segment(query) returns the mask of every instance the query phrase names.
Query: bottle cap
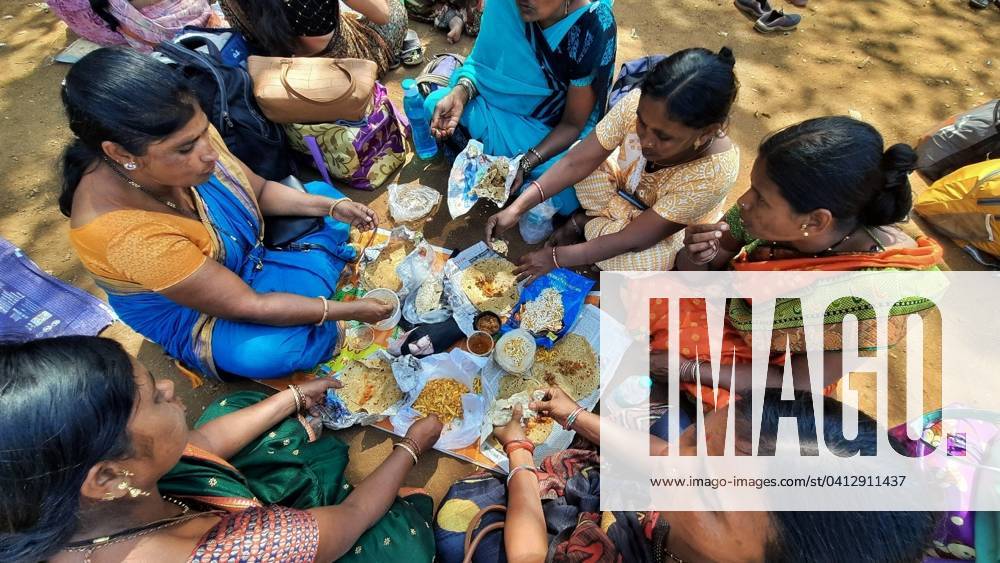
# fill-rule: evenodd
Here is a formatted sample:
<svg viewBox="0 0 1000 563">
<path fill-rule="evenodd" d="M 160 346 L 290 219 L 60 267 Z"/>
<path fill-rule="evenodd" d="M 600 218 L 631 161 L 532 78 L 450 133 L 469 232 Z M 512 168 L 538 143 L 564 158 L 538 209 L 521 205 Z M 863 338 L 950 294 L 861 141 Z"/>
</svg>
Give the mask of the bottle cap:
<svg viewBox="0 0 1000 563">
<path fill-rule="evenodd" d="M 414 80 L 410 78 L 402 80 L 401 86 L 403 89 L 408 91 L 416 88 L 416 84 Z"/>
</svg>

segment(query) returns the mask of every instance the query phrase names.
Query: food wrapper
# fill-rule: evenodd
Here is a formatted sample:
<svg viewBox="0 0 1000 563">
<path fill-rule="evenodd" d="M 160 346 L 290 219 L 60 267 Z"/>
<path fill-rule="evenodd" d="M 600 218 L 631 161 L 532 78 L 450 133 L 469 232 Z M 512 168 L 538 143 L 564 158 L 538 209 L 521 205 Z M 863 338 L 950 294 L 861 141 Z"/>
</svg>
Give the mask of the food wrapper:
<svg viewBox="0 0 1000 563">
<path fill-rule="evenodd" d="M 545 290 L 550 288 L 559 294 L 562 302 L 563 313 L 562 328 L 557 331 L 547 331 L 541 334 L 533 333 L 537 344 L 545 348 L 551 348 L 559 339 L 570 331 L 582 311 L 586 297 L 596 282 L 590 279 L 563 268 L 559 268 L 535 280 L 521 290 L 519 302 L 514 308 L 513 312 L 501 329 L 501 334 L 520 327 L 525 304 L 539 298 Z"/>
<path fill-rule="evenodd" d="M 467 213 L 481 197 L 475 189 L 490 171 L 491 166 L 500 159 L 507 160 L 508 170 L 504 178 L 504 185 L 501 197 L 490 198 L 498 207 L 502 207 L 509 197 L 513 183 L 516 178 L 521 157 L 512 158 L 491 156 L 484 153 L 482 143 L 476 140 L 470 140 L 465 149 L 456 157 L 449 176 L 448 185 L 448 206 L 452 219 L 457 218 Z"/>
<path fill-rule="evenodd" d="M 434 213 L 441 201 L 442 194 L 430 187 L 418 184 L 407 184 L 401 185 L 393 183 L 388 186 L 388 206 L 391 217 L 397 224 L 414 223 L 427 219 Z"/>
<path fill-rule="evenodd" d="M 416 386 L 411 392 L 406 394 L 408 401 L 397 413 L 390 418 L 394 433 L 403 437 L 412 424 L 423 415 L 412 406 L 428 381 L 439 379 L 454 379 L 467 386 L 470 391 L 462 395 L 463 416 L 446 425 L 434 448 L 456 450 L 472 445 L 479 437 L 485 418 L 486 404 L 483 397 L 471 392 L 474 387 L 474 381 L 487 360 L 483 358 L 479 358 L 459 349 L 455 349 L 448 353 L 436 354 L 422 359 L 419 364 L 421 368 Z"/>
<path fill-rule="evenodd" d="M 468 336 L 475 330 L 473 324 L 475 317 L 479 312 L 462 289 L 461 278 L 464 272 L 476 262 L 486 258 L 503 257 L 488 247 L 485 242 L 479 242 L 447 261 L 444 271 L 446 283 L 445 284 L 449 305 L 460 328 Z M 503 319 L 511 311 L 492 311 Z M 522 284 L 518 284 L 519 290 L 523 289 Z"/>
<path fill-rule="evenodd" d="M 325 427 L 333 429 L 342 429 L 357 425 L 371 425 L 397 413 L 410 399 L 399 379 L 397 364 L 405 365 L 405 361 L 401 358 L 394 358 L 379 346 L 374 345 L 363 351 L 355 353 L 347 351 L 341 354 L 333 361 L 321 365 L 315 372 L 318 377 L 334 378 L 339 379 L 342 375 L 342 371 L 350 360 L 362 360 L 378 356 L 390 362 L 395 377 L 403 395 L 401 399 L 380 413 L 356 412 L 351 412 L 344 402 L 337 394 L 335 389 L 328 390 L 324 404 L 318 407 L 319 415 Z"/>
<path fill-rule="evenodd" d="M 622 326 L 621 336 L 613 342 L 605 342 L 605 347 L 601 348 L 601 321 L 618 324 L 598 308 L 590 304 L 584 305 L 577 321 L 569 332 L 585 338 L 594 350 L 598 352 L 599 370 L 609 370 L 605 373 L 612 373 L 617 369 L 621 359 L 631 342 Z M 573 441 L 575 431 L 565 430 L 554 422 L 551 433 L 544 442 L 536 446 L 533 459 L 539 464 L 548 456 L 567 449 Z M 484 418 L 480 434 L 480 451 L 504 471 L 509 471 L 509 463 L 507 455 L 491 436 L 494 428 L 490 420 Z M 498 398 L 501 378 L 508 374 L 491 359 L 483 369 L 481 375 L 483 394 L 488 410 Z M 578 402 L 581 406 L 589 411 L 593 410 L 601 396 L 600 386 Z M 616 334 L 613 330 L 605 334 Z M 541 386 L 548 386 L 542 381 Z"/>
<path fill-rule="evenodd" d="M 362 296 L 366 292 L 380 286 L 373 284 L 371 268 L 377 268 L 383 252 L 387 250 L 391 251 L 401 246 L 406 249 L 408 257 L 423 239 L 421 233 L 413 231 L 405 227 L 396 227 L 390 232 L 388 240 L 384 244 L 368 248 L 361 257 L 358 296 Z M 395 291 L 402 300 L 405 296 L 406 286 L 401 284 L 399 288 L 387 288 Z M 402 262 L 396 268 L 396 275 L 399 276 L 399 268 Z"/>
<path fill-rule="evenodd" d="M 443 272 L 434 272 L 435 250 L 429 243 L 423 240 L 416 248 L 403 262 L 397 269 L 397 273 L 404 285 L 400 292 L 404 296 L 402 314 L 405 319 L 412 324 L 432 324 L 442 322 L 448 319 L 451 315 L 445 290 L 444 277 Z M 441 291 L 436 308 L 422 313 L 417 310 L 417 298 L 420 293 L 420 288 L 430 278 L 436 278 L 441 285 Z"/>
</svg>

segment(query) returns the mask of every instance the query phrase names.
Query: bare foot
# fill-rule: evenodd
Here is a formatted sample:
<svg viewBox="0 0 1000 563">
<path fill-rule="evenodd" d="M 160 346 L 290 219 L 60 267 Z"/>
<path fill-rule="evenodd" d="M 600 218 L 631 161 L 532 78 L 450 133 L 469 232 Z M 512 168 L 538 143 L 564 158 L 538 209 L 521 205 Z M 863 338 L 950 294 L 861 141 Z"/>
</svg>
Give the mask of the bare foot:
<svg viewBox="0 0 1000 563">
<path fill-rule="evenodd" d="M 446 36 L 449 43 L 454 44 L 458 42 L 461 38 L 464 27 L 464 22 L 460 17 L 456 16 L 449 21 L 449 31 Z"/>
<path fill-rule="evenodd" d="M 546 246 L 565 246 L 578 243 L 584 240 L 583 234 L 580 230 L 587 220 L 586 215 L 581 212 L 575 214 L 560 227 L 555 230 L 546 242 Z"/>
</svg>

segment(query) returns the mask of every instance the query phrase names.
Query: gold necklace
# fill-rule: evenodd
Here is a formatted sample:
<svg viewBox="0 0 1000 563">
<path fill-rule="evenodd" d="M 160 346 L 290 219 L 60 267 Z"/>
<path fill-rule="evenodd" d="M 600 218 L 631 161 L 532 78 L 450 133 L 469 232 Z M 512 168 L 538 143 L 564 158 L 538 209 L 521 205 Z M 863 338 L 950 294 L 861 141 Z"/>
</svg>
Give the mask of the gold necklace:
<svg viewBox="0 0 1000 563">
<path fill-rule="evenodd" d="M 176 211 L 184 213 L 175 202 L 159 197 L 148 189 L 125 174 L 114 161 L 105 156 L 104 159 L 112 171 L 122 180 L 128 185 L 140 191 Z"/>
<path fill-rule="evenodd" d="M 138 527 L 128 529 L 105 536 L 72 542 L 64 546 L 63 550 L 70 552 L 84 552 L 84 563 L 91 563 L 91 557 L 97 549 L 110 545 L 127 541 L 154 533 L 163 529 L 173 526 L 210 514 L 223 513 L 219 510 L 191 513 L 189 506 L 181 501 L 168 496 L 162 496 L 163 500 L 171 503 L 181 508 L 180 515 L 154 521 Z"/>
</svg>

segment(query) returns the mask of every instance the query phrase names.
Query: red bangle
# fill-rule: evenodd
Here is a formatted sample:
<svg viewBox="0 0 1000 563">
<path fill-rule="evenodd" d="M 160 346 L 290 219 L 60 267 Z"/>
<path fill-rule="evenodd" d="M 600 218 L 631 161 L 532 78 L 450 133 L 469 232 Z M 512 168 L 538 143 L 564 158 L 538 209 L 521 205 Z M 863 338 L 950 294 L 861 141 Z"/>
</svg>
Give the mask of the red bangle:
<svg viewBox="0 0 1000 563">
<path fill-rule="evenodd" d="M 517 440 L 515 441 L 511 441 L 504 445 L 504 451 L 509 457 L 514 451 L 521 450 L 528 450 L 532 454 L 534 453 L 535 447 L 533 443 L 528 440 Z"/>
<path fill-rule="evenodd" d="M 553 245 L 552 250 L 552 261 L 556 268 L 561 268 L 561 266 L 558 261 L 557 259 L 556 252 L 557 247 Z"/>
<path fill-rule="evenodd" d="M 540 183 L 536 180 L 532 181 L 530 185 L 534 185 L 538 192 L 540 196 L 540 203 L 544 202 L 546 198 Z"/>
</svg>

